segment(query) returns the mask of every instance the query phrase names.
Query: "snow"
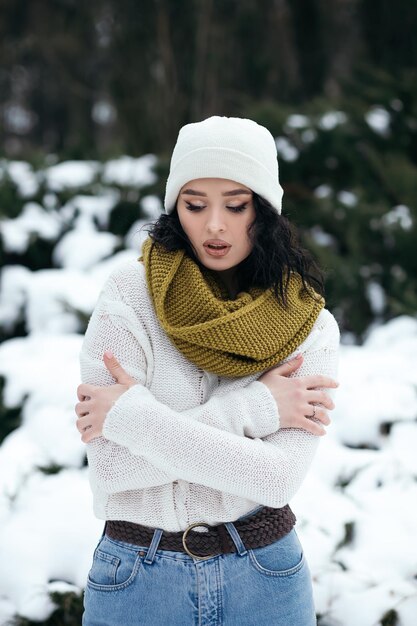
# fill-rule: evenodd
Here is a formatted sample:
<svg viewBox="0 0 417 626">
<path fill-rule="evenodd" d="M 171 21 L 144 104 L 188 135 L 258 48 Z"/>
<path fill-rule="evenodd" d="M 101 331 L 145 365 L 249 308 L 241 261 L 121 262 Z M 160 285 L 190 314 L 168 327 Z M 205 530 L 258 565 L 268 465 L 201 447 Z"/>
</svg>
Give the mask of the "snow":
<svg viewBox="0 0 417 626">
<path fill-rule="evenodd" d="M 287 126 L 292 129 L 302 129 L 307 127 L 310 125 L 310 121 L 308 117 L 304 115 L 300 114 L 292 114 L 287 118 L 286 122 L 286 126 Z"/>
<path fill-rule="evenodd" d="M 383 288 L 378 282 L 371 280 L 366 285 L 365 292 L 371 308 L 372 312 L 376 315 L 383 313 L 386 305 L 386 296 L 385 292 Z"/>
<path fill-rule="evenodd" d="M 410 230 L 413 226 L 413 220 L 411 216 L 409 207 L 405 205 L 398 205 L 394 207 L 382 217 L 382 223 L 387 226 L 399 225 L 402 229 L 406 231 Z"/>
<path fill-rule="evenodd" d="M 65 161 L 47 168 L 44 173 L 47 185 L 51 191 L 61 191 L 65 189 L 79 188 L 91 184 L 94 180 L 99 171 L 99 166 L 98 162 L 92 161 Z"/>
<path fill-rule="evenodd" d="M 140 252 L 143 243 L 147 236 L 147 232 L 146 227 L 150 224 L 149 220 L 138 220 L 133 223 L 125 237 L 124 242 L 126 247 L 133 250 L 138 253 Z"/>
<path fill-rule="evenodd" d="M 76 220 L 75 229 L 67 233 L 60 241 L 55 248 L 53 258 L 54 261 L 57 265 L 80 270 L 86 270 L 102 259 L 110 255 L 120 242 L 120 238 L 108 232 L 97 232 L 92 223 L 89 217 L 82 215 Z"/>
<path fill-rule="evenodd" d="M 318 135 L 316 130 L 312 129 L 305 129 L 301 134 L 301 138 L 303 142 L 307 144 L 312 143 L 316 139 Z"/>
<path fill-rule="evenodd" d="M 390 105 L 392 109 L 398 112 L 403 110 L 404 106 L 401 100 L 397 98 L 395 98 L 390 101 Z"/>
<path fill-rule="evenodd" d="M 291 144 L 289 140 L 285 137 L 277 137 L 275 140 L 277 151 L 279 156 L 286 161 L 291 162 L 296 161 L 299 155 L 299 152 L 296 147 Z"/>
<path fill-rule="evenodd" d="M 337 199 L 343 204 L 348 207 L 353 207 L 357 205 L 358 201 L 357 195 L 352 192 L 345 190 L 341 190 L 337 195 Z"/>
<path fill-rule="evenodd" d="M 408 358 L 398 350 L 396 351 L 389 343 L 382 349 L 374 349 L 370 347 L 345 346 L 343 350 L 343 359 L 341 360 L 339 377 L 345 381 L 338 391 L 338 400 L 336 408 L 333 412 L 333 427 L 339 440 L 345 444 L 353 446 L 365 445 L 378 447 L 383 445 L 386 437 L 381 431 L 386 423 L 415 420 L 417 413 L 417 373 L 413 364 L 414 358 Z M 356 398 L 353 403 L 350 398 Z"/>
<path fill-rule="evenodd" d="M 31 273 L 27 268 L 16 265 L 14 266 L 7 266 L 3 268 L 1 276 L 0 289 L 0 325 L 8 332 L 12 329 L 20 315 L 25 303 L 25 295 L 30 279 Z"/>
<path fill-rule="evenodd" d="M 417 371 L 414 364 L 417 345 L 417 319 L 403 316 L 372 329 L 363 347 L 342 345 L 338 379 L 342 382 L 336 396 L 336 407 L 309 474 L 292 502 L 298 518 L 298 531 L 311 570 L 317 611 L 326 617 L 325 624 L 369 626 L 377 625 L 388 610 L 396 609 L 402 626 L 414 626 L 417 607 L 417 553 L 414 549 L 417 518 L 417 481 Z M 346 523 L 352 527 L 352 541 L 343 546 L 339 545 Z M 350 448 L 345 446 L 369 445 L 375 449 Z M 382 428 L 386 423 L 391 425 L 388 433 Z"/>
<path fill-rule="evenodd" d="M 76 399 L 75 389 L 79 377 L 78 354 L 81 347 L 82 336 L 77 334 L 50 335 L 46 333 L 33 333 L 26 337 L 13 338 L 3 343 L 0 347 L 0 374 L 6 377 L 7 383 L 3 392 L 3 404 L 7 407 L 19 407 L 33 395 L 38 398 L 43 396 L 43 403 L 47 405 L 53 401 L 61 405 L 73 407 L 71 403 Z"/>
<path fill-rule="evenodd" d="M 34 202 L 27 202 L 23 208 L 22 212 L 17 218 L 11 219 L 6 219 L 0 222 L 0 232 L 2 235 L 5 251 L 10 252 L 23 253 L 27 248 L 33 235 L 38 236 L 46 240 L 51 240 L 56 239 L 61 229 L 61 220 L 58 214 L 45 211 L 42 206 Z"/>
<path fill-rule="evenodd" d="M 324 247 L 336 245 L 336 240 L 331 234 L 327 233 L 323 230 L 321 226 L 315 225 L 310 229 L 310 233 L 314 241 L 319 245 Z"/>
<path fill-rule="evenodd" d="M 140 205 L 143 212 L 148 219 L 139 219 L 133 223 L 125 237 L 124 241 L 124 245 L 136 253 L 136 259 L 141 250 L 142 245 L 148 234 L 148 227 L 160 216 L 163 211 L 163 206 L 161 201 L 157 196 L 150 195 L 142 197 Z"/>
<path fill-rule="evenodd" d="M 58 197 L 55 193 L 51 192 L 46 192 L 48 193 L 45 193 L 42 199 L 42 203 L 45 208 L 51 210 L 56 209 L 58 205 L 59 201 L 58 202 Z"/>
<path fill-rule="evenodd" d="M 117 117 L 117 111 L 115 107 L 109 102 L 105 100 L 99 100 L 93 104 L 91 115 L 94 122 L 100 125 L 105 126 L 115 121 Z"/>
<path fill-rule="evenodd" d="M 370 128 L 375 132 L 380 135 L 384 137 L 388 135 L 389 131 L 390 122 L 391 118 L 389 112 L 384 108 L 380 106 L 375 106 L 368 111 L 365 115 L 365 119 Z"/>
<path fill-rule="evenodd" d="M 47 619 L 54 607 L 48 596 L 50 579 L 60 579 L 64 581 L 72 581 L 73 588 L 80 589 L 85 582 L 85 574 L 88 570 L 90 556 L 101 532 L 103 524 L 86 513 L 93 507 L 85 469 L 78 470 L 63 470 L 59 474 L 48 476 L 36 473 L 30 476 L 19 492 L 19 497 L 7 516 L 2 521 L 2 532 L 0 538 L 0 577 L 3 596 L 10 600 L 15 611 L 28 619 L 41 621 Z"/>
<path fill-rule="evenodd" d="M 26 292 L 26 324 L 29 332 L 50 333 L 56 334 L 77 332 L 80 328 L 78 317 L 79 312 L 86 315 L 98 292 L 90 277 L 86 273 L 76 272 L 69 269 L 61 271 L 54 269 L 49 270 L 40 270 L 36 272 Z"/>
<path fill-rule="evenodd" d="M 20 104 L 11 101 L 3 104 L 3 122 L 6 129 L 17 134 L 25 135 L 32 129 L 37 120 L 37 116 L 31 111 Z"/>
<path fill-rule="evenodd" d="M 332 191 L 332 190 L 330 186 L 326 184 L 322 184 L 314 190 L 314 194 L 318 199 L 322 199 L 327 198 L 331 195 Z"/>
<path fill-rule="evenodd" d="M 323 130 L 332 130 L 339 125 L 343 124 L 347 122 L 347 116 L 344 112 L 340 111 L 329 111 L 322 115 L 318 122 L 318 126 Z"/>
<path fill-rule="evenodd" d="M 156 165 L 157 159 L 155 155 L 150 154 L 137 158 L 125 156 L 106 162 L 102 178 L 105 183 L 112 184 L 117 184 L 123 186 L 136 186 L 141 187 L 153 184 L 157 179 L 156 175 L 152 168 Z"/>
<path fill-rule="evenodd" d="M 161 201 L 158 196 L 149 195 L 142 198 L 141 203 L 142 208 L 145 212 L 146 216 L 153 220 L 158 218 L 163 210 L 163 206 Z"/>
<path fill-rule="evenodd" d="M 39 188 L 39 183 L 31 165 L 29 163 L 21 161 L 8 161 L 7 171 L 8 175 L 17 187 L 19 195 L 23 197 L 29 197 L 36 194 Z"/>
<path fill-rule="evenodd" d="M 81 194 L 73 196 L 61 209 L 60 213 L 65 217 L 67 221 L 74 217 L 77 213 L 89 218 L 92 223 L 96 222 L 100 227 L 105 228 L 108 226 L 109 218 L 111 212 L 120 198 L 120 193 L 118 190 L 110 189 L 100 195 L 83 195 Z"/>
<path fill-rule="evenodd" d="M 145 233 L 143 226 L 159 216 L 163 206 L 155 195 L 138 199 L 148 221 L 140 219 L 132 226 L 124 241 L 105 231 L 112 209 L 120 198 L 119 190 L 100 187 L 94 196 L 86 195 L 83 185 L 89 185 L 98 171 L 95 164 L 69 162 L 47 168 L 52 187 L 44 192 L 43 207 L 28 201 L 20 217 L 2 222 L 2 235 L 11 250 L 25 250 L 32 235 L 55 241 L 54 259 L 58 267 L 33 271 L 18 265 L 3 267 L 0 286 L 0 324 L 7 334 L 22 320 L 29 334 L 4 341 L 0 347 L 0 374 L 5 380 L 2 399 L 4 409 L 15 409 L 20 414 L 20 425 L 6 436 L 0 446 L 0 625 L 17 615 L 28 620 L 46 620 L 54 609 L 50 591 L 82 593 L 94 550 L 103 529 L 103 522 L 95 518 L 85 462 L 85 448 L 75 427 L 76 389 L 79 383 L 79 356 L 83 329 L 106 278 L 116 266 L 138 256 Z M 297 518 L 297 530 L 311 571 L 316 608 L 326 626 L 376 626 L 390 610 L 398 615 L 398 626 L 415 626 L 417 610 L 417 553 L 414 546 L 417 521 L 417 371 L 414 358 L 417 352 L 417 318 L 402 316 L 383 324 L 376 320 L 369 329 L 363 346 L 342 344 L 338 377 L 341 384 L 335 396 L 336 407 L 307 477 L 291 503 Z M 121 158 L 107 164 L 106 174 L 113 184 L 144 185 L 153 180 L 152 159 Z M 368 296 L 378 321 L 385 297 L 375 278 L 376 266 L 364 268 L 368 282 Z M 386 227 L 404 227 L 405 209 L 394 207 L 384 218 Z M 335 245 L 332 237 L 316 225 L 310 233 L 318 245 Z M 59 209 L 58 188 L 72 187 L 80 192 Z M 318 199 L 332 196 L 332 187 L 323 184 L 313 192 Z M 349 207 L 349 195 L 339 198 L 339 202 Z M 29 170 L 23 167 L 18 170 L 23 180 Z M 291 122 L 301 128 L 302 119 Z"/>
</svg>

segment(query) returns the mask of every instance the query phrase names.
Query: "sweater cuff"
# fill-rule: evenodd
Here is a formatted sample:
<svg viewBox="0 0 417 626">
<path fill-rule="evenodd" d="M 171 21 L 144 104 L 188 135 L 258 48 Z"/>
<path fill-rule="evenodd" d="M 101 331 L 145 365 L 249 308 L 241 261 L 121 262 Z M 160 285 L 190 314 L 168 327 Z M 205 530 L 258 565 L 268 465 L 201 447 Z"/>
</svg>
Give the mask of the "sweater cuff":
<svg viewBox="0 0 417 626">
<path fill-rule="evenodd" d="M 280 418 L 277 404 L 274 397 L 268 387 L 263 383 L 259 381 L 253 381 L 250 386 L 254 388 L 256 392 L 257 406 L 258 413 L 257 416 L 257 431 L 262 423 L 264 425 L 265 433 L 259 437 L 267 436 L 277 431 L 280 427 Z"/>
<path fill-rule="evenodd" d="M 148 398 L 153 395 L 147 388 L 139 384 L 135 384 L 120 396 L 106 416 L 104 422 L 102 430 L 103 437 L 127 448 L 129 439 L 128 426 L 134 428 L 138 426 L 137 419 L 133 420 L 128 418 L 131 416 L 132 406 L 137 405 L 139 398 Z M 140 410 L 135 414 L 140 417 Z"/>
</svg>

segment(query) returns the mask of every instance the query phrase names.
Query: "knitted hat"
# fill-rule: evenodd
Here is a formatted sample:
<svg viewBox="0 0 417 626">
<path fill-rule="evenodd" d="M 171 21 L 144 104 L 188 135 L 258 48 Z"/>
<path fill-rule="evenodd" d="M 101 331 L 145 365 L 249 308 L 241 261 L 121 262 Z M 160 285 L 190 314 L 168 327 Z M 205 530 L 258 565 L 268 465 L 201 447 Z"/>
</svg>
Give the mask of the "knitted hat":
<svg viewBox="0 0 417 626">
<path fill-rule="evenodd" d="M 279 183 L 277 152 L 275 141 L 270 132 L 264 127 L 249 119 L 214 116 L 200 122 L 187 124 L 181 128 L 172 155 L 169 175 L 167 180 L 164 206 L 167 213 L 173 212 L 180 189 L 189 181 L 200 178 L 220 178 L 229 179 L 243 184 L 268 201 L 280 214 L 283 191 Z"/>
</svg>

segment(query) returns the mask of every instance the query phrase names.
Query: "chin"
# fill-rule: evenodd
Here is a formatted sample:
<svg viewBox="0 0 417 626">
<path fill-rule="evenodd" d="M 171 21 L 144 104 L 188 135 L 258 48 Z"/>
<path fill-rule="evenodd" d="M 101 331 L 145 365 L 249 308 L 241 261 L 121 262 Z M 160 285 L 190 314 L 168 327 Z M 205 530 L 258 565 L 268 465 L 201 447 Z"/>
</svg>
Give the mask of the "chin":
<svg viewBox="0 0 417 626">
<path fill-rule="evenodd" d="M 231 259 L 215 259 L 207 258 L 201 259 L 201 256 L 199 259 L 203 266 L 211 270 L 224 271 L 231 269 L 239 264 L 240 261 L 235 261 Z"/>
</svg>

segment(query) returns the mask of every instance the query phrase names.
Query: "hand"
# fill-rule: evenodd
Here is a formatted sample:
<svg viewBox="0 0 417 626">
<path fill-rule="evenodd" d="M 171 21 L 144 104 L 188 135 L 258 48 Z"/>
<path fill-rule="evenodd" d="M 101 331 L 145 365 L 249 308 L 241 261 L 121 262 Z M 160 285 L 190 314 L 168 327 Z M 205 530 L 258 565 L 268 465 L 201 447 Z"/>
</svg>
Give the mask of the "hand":
<svg viewBox="0 0 417 626">
<path fill-rule="evenodd" d="M 320 388 L 336 388 L 339 384 L 328 376 L 318 375 L 299 377 L 290 377 L 301 366 L 303 358 L 301 354 L 293 359 L 282 365 L 265 372 L 258 380 L 266 385 L 272 393 L 277 404 L 280 417 L 280 428 L 300 428 L 308 431 L 315 435 L 321 436 L 326 434 L 325 429 L 314 420 L 318 421 L 325 425 L 331 424 L 326 409 L 330 410 L 334 409 L 334 403 L 328 394 Z"/>
<path fill-rule="evenodd" d="M 76 424 L 78 430 L 82 435 L 81 439 L 85 444 L 97 437 L 101 436 L 104 421 L 107 414 L 120 396 L 136 383 L 134 379 L 126 373 L 118 361 L 111 352 L 105 352 L 103 356 L 103 360 L 108 370 L 117 382 L 115 384 L 103 387 L 86 384 L 79 385 L 77 389 L 77 394 L 79 401 L 75 407 L 75 411 L 78 417 Z"/>
</svg>

